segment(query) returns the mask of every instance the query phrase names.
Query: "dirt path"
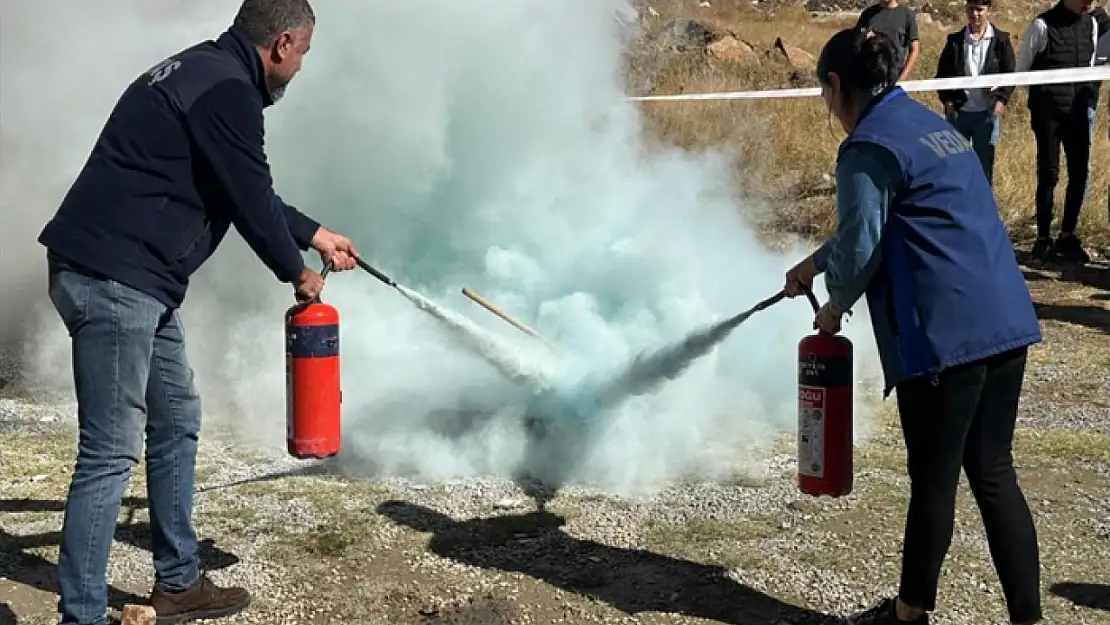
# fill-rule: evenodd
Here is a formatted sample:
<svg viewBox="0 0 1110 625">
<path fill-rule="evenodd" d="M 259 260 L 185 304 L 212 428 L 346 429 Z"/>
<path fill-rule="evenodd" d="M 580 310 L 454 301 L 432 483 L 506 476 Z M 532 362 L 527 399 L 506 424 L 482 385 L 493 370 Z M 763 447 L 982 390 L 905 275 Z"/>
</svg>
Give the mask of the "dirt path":
<svg viewBox="0 0 1110 625">
<path fill-rule="evenodd" d="M 257 594 L 253 609 L 227 623 L 499 624 L 518 623 L 728 623 L 733 624 L 822 623 L 894 590 L 897 580 L 902 518 L 908 490 L 901 444 L 888 404 L 885 428 L 874 442 L 857 451 L 856 491 L 836 501 L 804 498 L 793 487 L 791 454 L 772 458 L 770 478 L 758 480 L 743 476 L 724 484 L 682 484 L 646 501 L 625 501 L 578 490 L 565 491 L 540 513 L 509 483 L 494 479 L 435 485 L 344 479 L 282 457 L 208 442 L 203 446 L 196 515 L 200 535 L 216 540 L 204 544 L 204 560 L 219 581 L 244 583 Z M 1110 266 L 1065 274 L 1029 269 L 1030 284 L 1040 308 L 1046 339 L 1033 353 L 1016 449 L 1023 483 L 1036 514 L 1042 545 L 1046 610 L 1053 623 L 1066 624 L 1110 623 L 1110 392 Z M 51 406 L 6 389 L 0 403 L 0 623 L 54 624 L 58 530 L 74 446 L 63 406 Z M 957 529 L 942 581 L 939 625 L 1007 622 L 977 514 L 965 485 L 961 492 Z M 149 539 L 141 468 L 134 475 L 113 553 L 110 578 L 116 606 L 150 591 Z"/>
</svg>

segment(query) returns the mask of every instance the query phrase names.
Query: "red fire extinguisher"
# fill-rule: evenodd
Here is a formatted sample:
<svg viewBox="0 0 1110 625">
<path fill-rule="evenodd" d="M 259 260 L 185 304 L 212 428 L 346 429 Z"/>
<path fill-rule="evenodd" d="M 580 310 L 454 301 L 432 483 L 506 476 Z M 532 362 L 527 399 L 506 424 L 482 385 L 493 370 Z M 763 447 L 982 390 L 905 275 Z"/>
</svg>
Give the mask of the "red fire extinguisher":
<svg viewBox="0 0 1110 625">
<path fill-rule="evenodd" d="M 853 346 L 849 338 L 820 331 L 815 334 L 804 337 L 798 345 L 798 374 L 799 406 L 797 440 L 797 476 L 799 489 L 807 495 L 840 497 L 850 493 L 853 485 Z M 815 313 L 820 309 L 812 292 L 806 292 Z"/>
<path fill-rule="evenodd" d="M 332 457 L 339 452 L 341 440 L 341 398 L 339 348 L 339 315 L 337 309 L 317 299 L 296 304 L 285 312 L 285 328 L 287 400 L 287 450 L 290 455 L 299 459 Z M 320 274 L 325 278 L 331 268 L 330 263 Z"/>
</svg>

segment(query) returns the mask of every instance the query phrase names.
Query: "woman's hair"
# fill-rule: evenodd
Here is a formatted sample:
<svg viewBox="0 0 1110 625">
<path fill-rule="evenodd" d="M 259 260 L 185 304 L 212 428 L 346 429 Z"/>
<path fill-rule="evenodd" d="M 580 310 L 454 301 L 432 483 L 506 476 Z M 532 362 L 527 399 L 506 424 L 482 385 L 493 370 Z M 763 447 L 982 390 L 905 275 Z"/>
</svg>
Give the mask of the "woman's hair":
<svg viewBox="0 0 1110 625">
<path fill-rule="evenodd" d="M 821 84 L 829 84 L 828 74 L 835 73 L 839 76 L 841 88 L 847 94 L 857 90 L 871 95 L 876 94 L 896 84 L 900 73 L 898 66 L 899 54 L 890 38 L 879 32 L 859 27 L 840 30 L 826 44 L 820 54 L 817 65 L 818 78 Z"/>
</svg>

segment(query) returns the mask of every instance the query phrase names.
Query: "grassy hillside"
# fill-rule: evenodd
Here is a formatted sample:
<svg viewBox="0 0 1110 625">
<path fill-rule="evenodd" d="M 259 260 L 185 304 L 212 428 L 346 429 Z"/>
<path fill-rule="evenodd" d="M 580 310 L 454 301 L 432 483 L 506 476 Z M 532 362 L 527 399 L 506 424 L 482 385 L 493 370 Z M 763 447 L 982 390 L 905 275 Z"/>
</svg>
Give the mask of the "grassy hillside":
<svg viewBox="0 0 1110 625">
<path fill-rule="evenodd" d="M 836 148 L 844 135 L 819 98 L 748 101 L 651 102 L 642 105 L 652 132 L 662 141 L 692 148 L 708 146 L 728 149 L 737 156 L 737 176 L 748 194 L 773 201 L 778 210 L 776 226 L 820 236 L 835 224 L 830 180 Z M 714 39 L 730 34 L 756 51 L 740 60 L 728 60 L 694 51 L 661 53 L 656 49 L 643 54 L 651 63 L 632 64 L 630 82 L 642 92 L 658 94 L 816 86 L 815 76 L 802 59 L 795 68 L 773 49 L 778 38 L 815 56 L 835 30 L 853 25 L 857 11 L 816 16 L 798 5 L 771 6 L 732 2 L 701 9 L 696 2 L 661 2 L 645 15 L 644 26 L 649 38 L 674 18 L 691 18 L 712 31 Z M 1000 209 L 1018 245 L 1026 245 L 1034 232 L 1035 144 L 1029 125 L 1025 88 L 1018 88 L 1005 112 L 996 161 L 995 182 Z M 1106 89 L 1104 85 L 1094 137 L 1090 193 L 1081 219 L 1080 233 L 1095 250 L 1105 252 L 1110 240 L 1107 212 L 1107 188 L 1110 183 L 1110 143 L 1107 139 Z M 963 26 L 962 3 L 933 15 L 918 14 L 922 47 L 913 78 L 933 78 L 946 33 Z M 996 8 L 995 25 L 1011 33 L 1016 45 L 1035 10 L 1032 5 Z M 913 96 L 938 111 L 941 107 L 934 92 L 919 92 Z M 1061 207 L 1067 178 L 1062 158 L 1056 205 Z"/>
</svg>

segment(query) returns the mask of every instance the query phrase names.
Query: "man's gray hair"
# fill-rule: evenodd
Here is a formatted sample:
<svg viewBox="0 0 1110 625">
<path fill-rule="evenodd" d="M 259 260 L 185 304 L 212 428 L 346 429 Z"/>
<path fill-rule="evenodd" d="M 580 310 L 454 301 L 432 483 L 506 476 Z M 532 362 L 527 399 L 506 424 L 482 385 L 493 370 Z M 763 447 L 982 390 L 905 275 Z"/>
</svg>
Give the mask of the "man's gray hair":
<svg viewBox="0 0 1110 625">
<path fill-rule="evenodd" d="M 241 30 L 255 46 L 269 46 L 281 32 L 315 25 L 315 14 L 307 0 L 244 0 L 233 22 L 233 26 Z"/>
</svg>

